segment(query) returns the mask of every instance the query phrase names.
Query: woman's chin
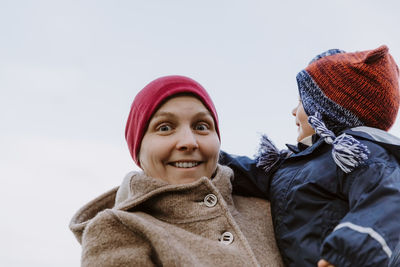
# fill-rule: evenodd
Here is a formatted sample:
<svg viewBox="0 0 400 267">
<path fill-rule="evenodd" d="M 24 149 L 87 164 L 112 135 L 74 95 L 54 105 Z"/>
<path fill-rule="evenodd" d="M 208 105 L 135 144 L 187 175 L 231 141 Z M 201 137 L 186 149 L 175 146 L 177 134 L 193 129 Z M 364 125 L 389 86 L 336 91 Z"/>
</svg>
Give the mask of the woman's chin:
<svg viewBox="0 0 400 267">
<path fill-rule="evenodd" d="M 188 168 L 186 168 L 170 167 L 166 176 L 168 177 L 168 182 L 172 184 L 184 184 L 191 183 L 196 181 L 202 177 L 210 177 L 210 173 L 205 170 L 203 164 L 194 167 Z"/>
<path fill-rule="evenodd" d="M 175 174 L 176 175 L 171 175 L 171 177 L 168 182 L 172 184 L 185 184 L 192 183 L 198 180 L 202 177 L 208 176 L 205 174 L 203 175 L 198 173 L 194 173 L 189 171 L 180 171 Z"/>
</svg>

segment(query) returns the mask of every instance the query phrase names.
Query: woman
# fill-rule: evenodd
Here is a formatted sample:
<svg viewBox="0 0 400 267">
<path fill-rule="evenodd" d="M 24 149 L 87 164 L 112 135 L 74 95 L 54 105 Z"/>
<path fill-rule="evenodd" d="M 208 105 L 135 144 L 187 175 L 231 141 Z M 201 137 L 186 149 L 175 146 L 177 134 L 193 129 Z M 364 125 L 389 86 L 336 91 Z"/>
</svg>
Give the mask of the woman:
<svg viewBox="0 0 400 267">
<path fill-rule="evenodd" d="M 260 266 L 283 266 L 275 242 L 270 215 L 269 203 L 261 199 L 232 196 L 231 189 L 232 171 L 227 167 L 217 165 L 220 146 L 220 139 L 217 114 L 211 99 L 201 85 L 191 79 L 180 76 L 168 76 L 157 79 L 146 86 L 136 97 L 132 105 L 125 132 L 127 143 L 133 159 L 144 172 L 133 172 L 128 174 L 119 188 L 115 188 L 87 204 L 73 217 L 70 227 L 82 245 L 82 266 L 89 266 Z"/>
</svg>

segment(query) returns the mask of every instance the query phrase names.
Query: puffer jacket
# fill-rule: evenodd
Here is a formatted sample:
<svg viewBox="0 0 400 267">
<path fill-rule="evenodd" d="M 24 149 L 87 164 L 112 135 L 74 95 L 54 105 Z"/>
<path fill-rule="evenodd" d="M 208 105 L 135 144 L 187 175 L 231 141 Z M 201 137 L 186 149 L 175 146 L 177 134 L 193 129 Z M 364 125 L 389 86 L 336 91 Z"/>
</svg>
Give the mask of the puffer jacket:
<svg viewBox="0 0 400 267">
<path fill-rule="evenodd" d="M 171 185 L 161 180 L 152 178 L 138 172 L 130 173 L 119 188 L 115 188 L 89 203 L 76 213 L 69 226 L 82 246 L 82 266 L 224 266 L 283 266 L 274 236 L 269 203 L 262 199 L 232 195 L 231 179 L 233 174 L 232 170 L 225 166 L 218 166 L 217 172 L 213 180 L 203 177 L 190 184 Z"/>
<path fill-rule="evenodd" d="M 324 259 L 336 266 L 387 266 L 400 237 L 400 140 L 384 131 L 368 127 L 357 127 L 343 131 L 352 136 L 368 147 L 370 154 L 368 160 L 350 173 L 343 172 L 335 163 L 332 157 L 332 147 L 316 137 L 312 146 L 288 146 L 292 153 L 283 159 L 268 173 L 257 167 L 257 161 L 246 157 L 234 156 L 224 153 L 219 162 L 230 166 L 235 172 L 234 192 L 249 195 L 263 195 L 270 200 L 276 237 L 284 262 L 288 266 L 316 266 L 319 259 Z"/>
</svg>

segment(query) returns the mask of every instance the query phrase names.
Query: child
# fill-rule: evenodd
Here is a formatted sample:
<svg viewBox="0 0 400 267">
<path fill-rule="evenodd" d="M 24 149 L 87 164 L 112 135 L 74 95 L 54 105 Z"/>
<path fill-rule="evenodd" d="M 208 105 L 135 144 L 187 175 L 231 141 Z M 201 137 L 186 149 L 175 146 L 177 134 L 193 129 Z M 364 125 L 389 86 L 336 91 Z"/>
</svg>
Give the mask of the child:
<svg viewBox="0 0 400 267">
<path fill-rule="evenodd" d="M 400 140 L 386 132 L 393 124 L 398 112 L 400 101 L 399 82 L 399 70 L 385 45 L 373 50 L 351 53 L 338 50 L 330 50 L 314 58 L 305 70 L 301 71 L 297 76 L 300 99 L 298 106 L 292 111 L 298 127 L 298 146 L 288 145 L 289 150 L 279 152 L 267 138 L 263 136 L 259 156 L 254 160 L 244 157 L 236 157 L 222 152 L 220 163 L 230 166 L 235 172 L 234 190 L 238 193 L 253 195 L 263 194 L 270 199 L 276 238 L 286 266 L 386 266 L 399 239 L 400 233 Z"/>
</svg>

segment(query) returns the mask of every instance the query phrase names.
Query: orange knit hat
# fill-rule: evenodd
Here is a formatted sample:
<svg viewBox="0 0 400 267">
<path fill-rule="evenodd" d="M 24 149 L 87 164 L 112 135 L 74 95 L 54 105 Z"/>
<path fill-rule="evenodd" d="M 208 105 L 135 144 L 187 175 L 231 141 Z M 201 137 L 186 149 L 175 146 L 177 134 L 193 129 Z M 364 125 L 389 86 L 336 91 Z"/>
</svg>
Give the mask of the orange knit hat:
<svg viewBox="0 0 400 267">
<path fill-rule="evenodd" d="M 301 99 L 307 115 L 312 116 L 317 112 L 321 114 L 322 120 L 330 130 L 361 126 L 368 126 L 382 129 L 387 131 L 394 124 L 399 108 L 400 102 L 399 79 L 399 68 L 388 51 L 388 47 L 384 45 L 376 49 L 358 52 L 349 53 L 336 49 L 329 50 L 315 57 L 307 67 L 296 76 Z"/>
</svg>

